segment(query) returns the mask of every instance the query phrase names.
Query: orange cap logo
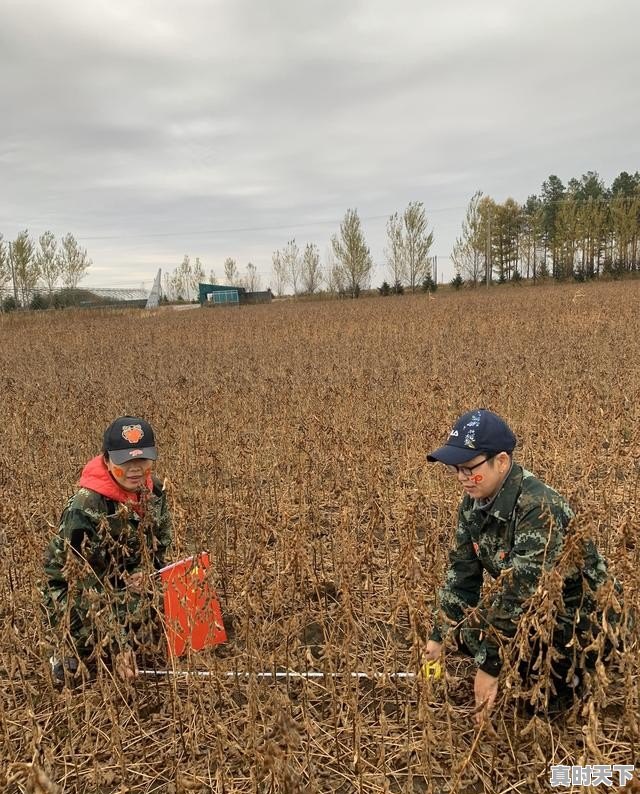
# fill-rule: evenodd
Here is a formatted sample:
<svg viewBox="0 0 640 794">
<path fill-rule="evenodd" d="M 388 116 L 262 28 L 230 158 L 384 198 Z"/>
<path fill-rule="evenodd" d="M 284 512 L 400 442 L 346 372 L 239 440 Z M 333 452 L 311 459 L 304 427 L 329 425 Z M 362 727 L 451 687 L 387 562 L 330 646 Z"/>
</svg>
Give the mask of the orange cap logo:
<svg viewBox="0 0 640 794">
<path fill-rule="evenodd" d="M 144 433 L 140 424 L 134 425 L 127 425 L 123 427 L 122 431 L 122 435 L 124 439 L 128 442 L 132 444 L 136 444 L 144 437 Z"/>
</svg>

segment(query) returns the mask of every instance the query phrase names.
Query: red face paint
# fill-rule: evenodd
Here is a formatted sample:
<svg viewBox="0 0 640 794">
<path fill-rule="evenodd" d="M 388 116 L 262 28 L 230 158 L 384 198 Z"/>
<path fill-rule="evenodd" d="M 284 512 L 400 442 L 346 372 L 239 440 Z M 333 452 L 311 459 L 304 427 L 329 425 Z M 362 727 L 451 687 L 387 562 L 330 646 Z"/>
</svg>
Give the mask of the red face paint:
<svg viewBox="0 0 640 794">
<path fill-rule="evenodd" d="M 116 478 L 124 478 L 125 474 L 125 472 L 122 468 L 115 465 L 113 467 L 113 473 Z"/>
<path fill-rule="evenodd" d="M 479 474 L 475 475 L 470 478 L 473 483 L 477 485 L 478 484 L 479 484 L 484 480 L 483 475 Z"/>
</svg>

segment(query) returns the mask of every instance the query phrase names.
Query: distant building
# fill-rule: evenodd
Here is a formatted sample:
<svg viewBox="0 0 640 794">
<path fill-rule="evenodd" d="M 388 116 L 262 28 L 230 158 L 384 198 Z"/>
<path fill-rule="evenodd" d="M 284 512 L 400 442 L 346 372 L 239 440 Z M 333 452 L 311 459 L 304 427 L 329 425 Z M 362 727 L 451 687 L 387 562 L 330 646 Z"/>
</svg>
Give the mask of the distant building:
<svg viewBox="0 0 640 794">
<path fill-rule="evenodd" d="M 244 305 L 264 303 L 270 303 L 273 297 L 271 290 L 251 292 L 240 286 L 233 286 L 199 283 L 199 301 L 201 306 L 212 305 L 218 306 L 223 305 Z"/>
</svg>

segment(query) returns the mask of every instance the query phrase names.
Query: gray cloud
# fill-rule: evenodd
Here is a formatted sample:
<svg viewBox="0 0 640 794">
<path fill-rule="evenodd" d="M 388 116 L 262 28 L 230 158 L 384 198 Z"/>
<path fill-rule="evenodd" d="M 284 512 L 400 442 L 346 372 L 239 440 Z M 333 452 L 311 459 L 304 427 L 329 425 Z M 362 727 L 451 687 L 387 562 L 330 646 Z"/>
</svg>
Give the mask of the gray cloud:
<svg viewBox="0 0 640 794">
<path fill-rule="evenodd" d="M 448 256 L 469 198 L 478 187 L 501 201 L 510 195 L 523 201 L 552 172 L 565 179 L 595 168 L 609 183 L 619 171 L 639 168 L 637 87 L 640 71 L 636 40 L 640 14 L 636 4 L 614 0 L 605 5 L 594 0 L 455 2 L 444 8 L 432 1 L 404 0 L 393 5 L 372 0 L 353 3 L 227 0 L 85 3 L 8 0 L 3 7 L 0 29 L 0 98 L 3 110 L 0 156 L 4 201 L 0 206 L 0 230 L 8 239 L 27 226 L 35 237 L 49 227 L 59 235 L 71 230 L 87 247 L 95 263 L 89 281 L 103 284 L 150 280 L 157 266 L 174 267 L 188 251 L 220 274 L 225 256 L 255 262 L 267 282 L 272 251 L 291 237 L 317 242 L 323 250 L 347 207 L 358 207 L 375 261 L 383 262 L 385 216 L 419 199 L 431 212 L 438 255 Z"/>
</svg>

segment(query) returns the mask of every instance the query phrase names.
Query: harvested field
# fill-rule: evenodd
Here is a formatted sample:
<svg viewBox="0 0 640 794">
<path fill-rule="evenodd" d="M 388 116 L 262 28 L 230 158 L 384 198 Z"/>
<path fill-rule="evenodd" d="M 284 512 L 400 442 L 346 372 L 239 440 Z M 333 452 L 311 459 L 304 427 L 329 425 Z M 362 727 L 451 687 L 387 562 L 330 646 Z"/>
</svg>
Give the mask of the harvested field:
<svg viewBox="0 0 640 794">
<path fill-rule="evenodd" d="M 637 650 L 617 659 L 607 681 L 593 679 L 594 696 L 584 708 L 553 721 L 523 718 L 505 687 L 490 730 L 473 728 L 472 665 L 452 656 L 444 683 L 343 678 L 280 682 L 228 679 L 230 670 L 416 671 L 418 651 L 444 571 L 460 493 L 438 467 L 426 466 L 425 453 L 442 441 L 454 417 L 477 404 L 504 414 L 520 438 L 518 460 L 567 496 L 578 512 L 577 527 L 594 535 L 625 588 L 627 607 L 640 607 L 640 327 L 640 281 L 595 285 L 500 288 L 484 291 L 327 302 L 292 303 L 191 312 L 71 311 L 0 317 L 0 790 L 11 792 L 287 792 L 421 792 L 470 794 L 551 791 L 549 776 L 550 765 L 633 764 L 640 768 L 640 662 Z M 49 643 L 38 608 L 42 553 L 84 463 L 99 451 L 102 431 L 115 416 L 128 413 L 146 416 L 156 428 L 160 451 L 157 471 L 168 480 L 174 519 L 173 560 L 206 547 L 215 561 L 216 585 L 235 629 L 228 645 L 193 659 L 212 675 L 183 681 L 138 679 L 130 689 L 105 676 L 79 690 L 55 691 L 47 668 Z"/>
</svg>

